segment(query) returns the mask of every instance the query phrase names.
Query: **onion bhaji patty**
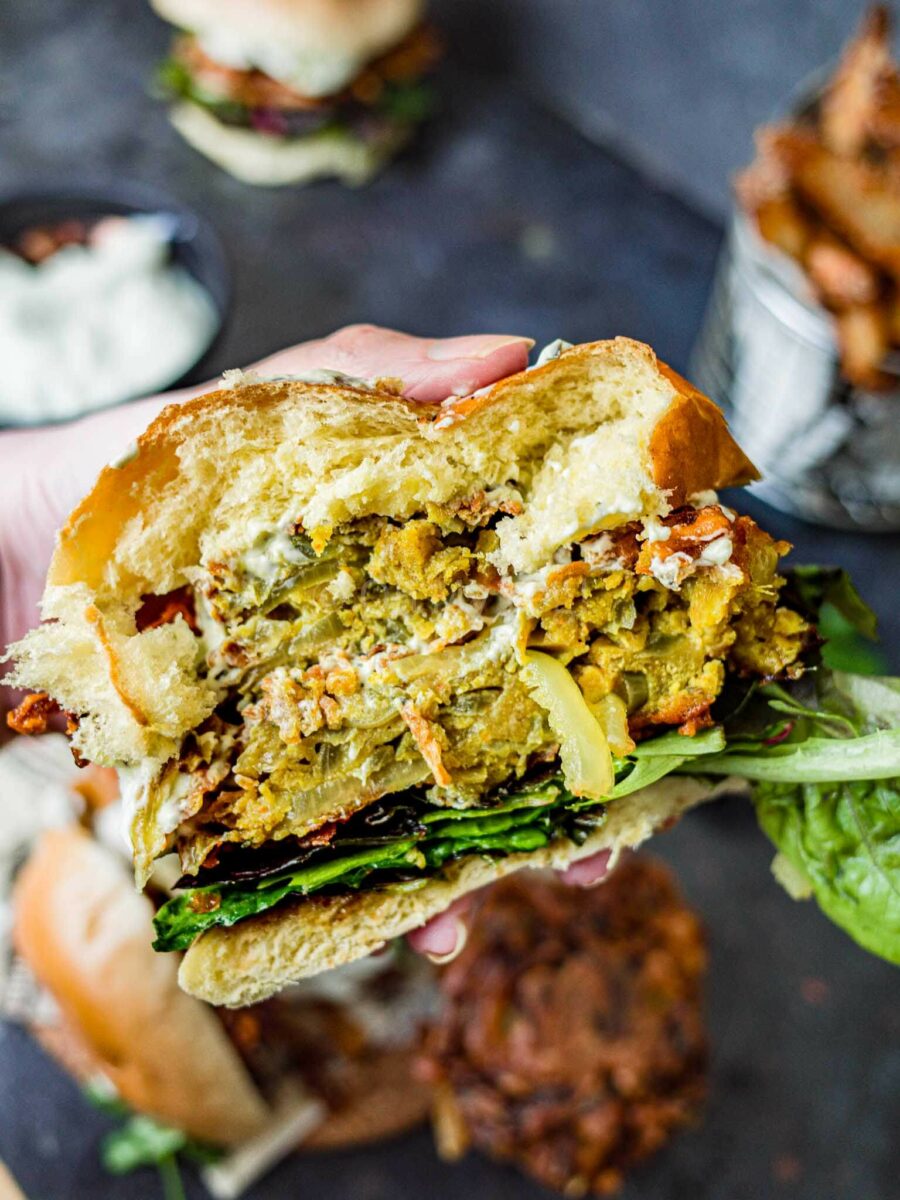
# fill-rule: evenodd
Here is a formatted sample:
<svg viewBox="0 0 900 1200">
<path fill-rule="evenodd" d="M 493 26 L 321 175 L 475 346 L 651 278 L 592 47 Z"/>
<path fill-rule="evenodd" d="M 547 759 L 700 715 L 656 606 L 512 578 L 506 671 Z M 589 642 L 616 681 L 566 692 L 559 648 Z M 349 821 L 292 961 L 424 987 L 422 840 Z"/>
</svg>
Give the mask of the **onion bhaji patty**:
<svg viewBox="0 0 900 1200">
<path fill-rule="evenodd" d="M 615 1192 L 629 1167 L 660 1149 L 675 1130 L 695 1121 L 705 1097 L 707 1044 L 702 1009 L 702 988 L 707 960 L 702 924 L 680 895 L 670 871 L 656 860 L 636 858 L 626 861 L 602 887 L 589 891 L 571 888 L 551 878 L 512 876 L 486 891 L 466 949 L 441 975 L 446 1010 L 426 1033 L 420 1069 L 435 1089 L 434 1116 L 439 1149 L 455 1158 L 470 1144 L 494 1157 L 512 1161 L 542 1183 L 571 1197 Z"/>
</svg>

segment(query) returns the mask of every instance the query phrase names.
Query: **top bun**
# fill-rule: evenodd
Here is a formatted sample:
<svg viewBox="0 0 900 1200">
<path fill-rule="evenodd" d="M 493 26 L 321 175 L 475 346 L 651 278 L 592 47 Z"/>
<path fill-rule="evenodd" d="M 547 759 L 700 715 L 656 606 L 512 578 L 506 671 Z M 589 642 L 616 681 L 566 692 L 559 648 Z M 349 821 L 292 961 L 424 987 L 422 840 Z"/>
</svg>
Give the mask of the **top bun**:
<svg viewBox="0 0 900 1200">
<path fill-rule="evenodd" d="M 657 518 L 699 493 L 755 479 L 756 470 L 732 439 L 720 410 L 659 360 L 647 345 L 619 338 L 573 347 L 545 365 L 512 376 L 477 394 L 430 409 L 405 401 L 389 390 L 278 379 L 264 382 L 239 377 L 236 385 L 165 409 L 118 464 L 103 469 L 93 490 L 71 515 L 59 537 L 43 601 L 44 624 L 15 646 L 16 667 L 7 682 L 47 692 L 81 719 L 73 741 L 81 755 L 100 764 L 141 767 L 149 776 L 176 751 L 182 737 L 210 714 L 218 696 L 196 670 L 196 640 L 183 620 L 138 633 L 134 617 L 146 594 L 163 595 L 191 581 L 198 565 L 248 550 L 262 533 L 299 520 L 315 544 L 343 522 L 374 514 L 405 520 L 433 504 L 464 500 L 483 489 L 512 484 L 522 497 L 522 512 L 499 521 L 496 566 L 521 573 L 537 569 L 574 538 L 631 520 Z"/>
<path fill-rule="evenodd" d="M 424 8 L 423 0 L 150 0 L 162 18 L 196 35 L 213 56 L 228 65 L 239 67 L 255 66 L 289 83 L 294 82 L 316 95 L 338 90 L 351 80 L 366 63 L 392 49 L 421 21 Z"/>
</svg>

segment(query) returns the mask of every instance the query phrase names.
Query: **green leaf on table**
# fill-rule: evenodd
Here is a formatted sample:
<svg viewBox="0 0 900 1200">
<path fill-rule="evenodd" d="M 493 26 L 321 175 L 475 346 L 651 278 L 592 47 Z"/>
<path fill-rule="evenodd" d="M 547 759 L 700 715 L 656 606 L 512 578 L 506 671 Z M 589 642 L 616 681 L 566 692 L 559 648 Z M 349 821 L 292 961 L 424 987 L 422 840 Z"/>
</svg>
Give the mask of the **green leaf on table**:
<svg viewBox="0 0 900 1200">
<path fill-rule="evenodd" d="M 797 880 L 807 880 L 821 909 L 864 948 L 900 966 L 900 778 L 819 784 L 758 783 L 752 795 L 761 827 L 793 869 Z"/>
</svg>

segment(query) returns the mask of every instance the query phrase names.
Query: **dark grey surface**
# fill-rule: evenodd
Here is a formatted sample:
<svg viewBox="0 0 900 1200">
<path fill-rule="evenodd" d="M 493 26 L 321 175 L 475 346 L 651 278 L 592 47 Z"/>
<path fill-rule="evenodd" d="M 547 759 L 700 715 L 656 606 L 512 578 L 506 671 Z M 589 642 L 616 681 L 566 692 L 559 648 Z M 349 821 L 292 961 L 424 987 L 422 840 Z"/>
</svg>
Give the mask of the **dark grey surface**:
<svg viewBox="0 0 900 1200">
<path fill-rule="evenodd" d="M 446 110 L 423 147 L 364 193 L 325 185 L 301 192 L 254 191 L 227 179 L 175 139 L 144 87 L 167 34 L 140 4 L 46 1 L 3 12 L 0 151 L 4 187 L 29 187 L 37 176 L 129 175 L 160 185 L 210 215 L 231 250 L 237 301 L 217 365 L 228 367 L 348 321 L 370 320 L 422 332 L 447 334 L 489 329 L 580 339 L 623 333 L 649 339 L 672 364 L 683 368 L 700 318 L 719 237 L 718 230 L 512 91 L 474 76 L 446 73 Z M 806 1200 L 892 1200 L 900 1177 L 900 992 L 897 971 L 864 954 L 807 905 L 794 905 L 768 878 L 769 849 L 742 803 L 732 802 L 695 815 L 657 843 L 708 923 L 712 956 L 709 1004 L 714 1053 L 711 1100 L 704 1126 L 677 1141 L 625 1189 L 632 1200 L 751 1200 L 770 1196 Z M 0 1151 L 33 1200 L 143 1199 L 160 1194 L 150 1174 L 110 1182 L 97 1169 L 97 1138 L 107 1125 L 18 1029 L 0 1030 Z M 471 1196 L 500 1200 L 544 1194 L 511 1172 L 472 1157 L 451 1169 L 437 1163 L 425 1132 L 375 1150 L 288 1162 L 250 1193 L 254 1200 L 314 1194 L 318 1200 L 400 1200 L 425 1189 L 433 1200 Z M 746 502 L 774 533 L 794 539 L 799 557 L 850 565 L 883 618 L 895 664 L 900 635 L 896 599 L 900 578 L 897 540 L 834 536 Z"/>
<path fill-rule="evenodd" d="M 729 176 L 752 156 L 752 130 L 784 104 L 801 79 L 835 57 L 870 4 L 868 0 L 464 0 L 446 0 L 442 6 L 456 23 L 482 24 L 487 9 L 495 41 L 517 72 L 596 140 L 621 146 L 624 153 L 710 213 L 723 216 L 729 204 Z"/>
</svg>

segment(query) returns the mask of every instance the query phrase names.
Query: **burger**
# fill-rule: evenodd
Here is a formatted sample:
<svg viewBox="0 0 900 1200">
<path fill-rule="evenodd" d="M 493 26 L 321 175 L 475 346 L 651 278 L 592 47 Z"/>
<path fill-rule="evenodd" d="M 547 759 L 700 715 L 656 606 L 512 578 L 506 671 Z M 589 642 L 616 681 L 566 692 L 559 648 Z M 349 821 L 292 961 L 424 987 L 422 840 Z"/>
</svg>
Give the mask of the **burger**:
<svg viewBox="0 0 900 1200">
<path fill-rule="evenodd" d="M 710 795 L 719 780 L 750 779 L 761 824 L 779 848 L 779 875 L 795 895 L 814 895 L 826 912 L 870 950 L 900 961 L 895 845 L 900 828 L 900 683 L 831 672 L 822 664 L 815 621 L 826 599 L 866 629 L 871 616 L 841 573 L 810 567 L 779 574 L 788 546 L 718 499 L 717 489 L 752 481 L 756 470 L 732 439 L 720 410 L 639 342 L 620 338 L 572 347 L 556 343 L 530 368 L 469 396 L 426 409 L 403 399 L 401 382 L 229 376 L 229 387 L 165 410 L 125 456 L 104 471 L 59 535 L 43 601 L 44 623 L 13 648 L 12 683 L 36 690 L 11 717 L 14 728 L 37 729 L 49 711 L 64 710 L 76 754 L 120 769 L 137 881 L 143 887 L 161 855 L 178 854 L 177 891 L 155 916 L 157 950 L 184 951 L 181 987 L 213 1003 L 237 1006 L 261 1000 L 290 982 L 357 959 L 422 924 L 469 892 L 525 866 L 560 867 L 604 851 L 612 860 Z"/>
<path fill-rule="evenodd" d="M 335 176 L 351 184 L 365 183 L 406 140 L 431 109 L 431 95 L 424 81 L 440 55 L 435 33 L 424 23 L 422 0 L 151 0 L 157 12 L 181 30 L 159 75 L 162 88 L 172 101 L 171 118 L 177 130 L 196 149 L 241 180 L 252 184 L 279 185 L 302 183 L 323 176 Z"/>
<path fill-rule="evenodd" d="M 230 1153 L 212 1169 L 222 1183 L 245 1183 L 291 1149 L 321 1149 L 355 1145 L 395 1135 L 419 1123 L 427 1112 L 430 1091 L 412 1073 L 419 1025 L 433 1009 L 433 969 L 415 956 L 390 953 L 284 992 L 280 997 L 237 1013 L 219 1012 L 178 989 L 176 960 L 152 951 L 154 902 L 163 896 L 156 879 L 148 897 L 136 894 L 120 854 L 76 825 L 45 832 L 18 877 L 13 900 L 13 939 L 18 954 L 55 1003 L 35 1005 L 29 1024 L 46 1049 L 86 1086 L 111 1092 L 128 1109 L 202 1145 Z"/>
</svg>

